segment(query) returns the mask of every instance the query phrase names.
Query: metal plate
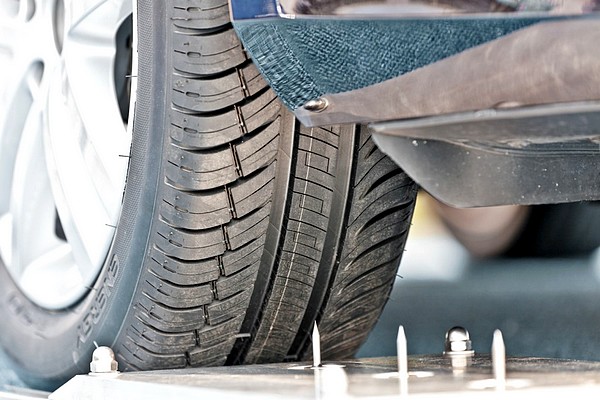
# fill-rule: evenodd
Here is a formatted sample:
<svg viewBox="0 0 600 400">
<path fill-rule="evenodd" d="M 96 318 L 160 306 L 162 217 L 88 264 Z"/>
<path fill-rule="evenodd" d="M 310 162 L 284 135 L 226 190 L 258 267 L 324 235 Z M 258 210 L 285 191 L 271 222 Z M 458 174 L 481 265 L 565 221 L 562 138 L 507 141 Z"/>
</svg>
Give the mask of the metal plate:
<svg viewBox="0 0 600 400">
<path fill-rule="evenodd" d="M 77 376 L 49 397 L 54 400 L 73 399 L 139 399 L 192 398 L 237 399 L 390 399 L 408 395 L 412 398 L 475 398 L 480 399 L 500 397 L 510 399 L 529 398 L 533 396 L 545 395 L 553 398 L 571 396 L 590 398 L 593 394 L 600 395 L 600 362 L 590 362 L 533 358 L 508 358 L 506 379 L 503 390 L 498 388 L 492 376 L 491 359 L 485 355 L 477 355 L 472 358 L 448 358 L 440 356 L 409 356 L 409 377 L 405 386 L 401 387 L 397 372 L 397 362 L 395 358 L 364 359 L 336 364 L 326 364 L 320 368 L 312 368 L 305 364 L 284 364 L 207 368 L 117 374 Z"/>
</svg>

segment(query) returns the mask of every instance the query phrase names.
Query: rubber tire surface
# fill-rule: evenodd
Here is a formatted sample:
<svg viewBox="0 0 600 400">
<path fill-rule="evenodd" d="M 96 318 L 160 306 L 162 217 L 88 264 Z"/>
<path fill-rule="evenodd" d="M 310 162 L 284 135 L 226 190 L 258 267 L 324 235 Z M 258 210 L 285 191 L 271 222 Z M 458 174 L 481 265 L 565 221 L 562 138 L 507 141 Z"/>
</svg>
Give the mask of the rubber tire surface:
<svg viewBox="0 0 600 400">
<path fill-rule="evenodd" d="M 409 227 L 416 194 L 416 185 L 374 146 L 367 129 L 352 126 L 309 129 L 300 126 L 276 98 L 245 53 L 229 22 L 227 0 L 173 0 L 165 2 L 140 1 L 138 6 L 140 63 L 133 143 L 122 214 L 106 264 L 90 293 L 72 308 L 56 313 L 38 308 L 21 294 L 0 264 L 0 341 L 21 377 L 34 386 L 51 390 L 77 373 L 87 373 L 95 342 L 114 348 L 121 371 L 293 360 L 302 359 L 310 346 L 309 334 L 315 321 L 319 322 L 325 359 L 351 357 L 378 318 L 394 282 Z"/>
</svg>

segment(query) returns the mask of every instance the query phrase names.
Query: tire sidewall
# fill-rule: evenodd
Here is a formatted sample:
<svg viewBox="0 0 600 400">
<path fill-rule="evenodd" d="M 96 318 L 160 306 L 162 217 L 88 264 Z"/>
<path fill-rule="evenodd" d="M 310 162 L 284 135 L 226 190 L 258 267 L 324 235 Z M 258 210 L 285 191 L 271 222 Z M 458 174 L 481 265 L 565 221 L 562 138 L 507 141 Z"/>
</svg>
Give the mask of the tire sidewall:
<svg viewBox="0 0 600 400">
<path fill-rule="evenodd" d="M 95 341 L 98 345 L 113 346 L 131 303 L 146 252 L 155 206 L 162 155 L 165 120 L 165 64 L 166 60 L 165 5 L 160 2 L 138 0 L 139 37 L 138 52 L 139 61 L 137 98 L 128 176 L 122 206 L 122 210 L 115 236 L 105 263 L 92 289 L 73 307 L 59 311 L 47 311 L 33 303 L 19 290 L 0 259 L 0 343 L 7 354 L 12 367 L 27 384 L 40 389 L 52 390 L 77 374 L 88 372 Z"/>
</svg>

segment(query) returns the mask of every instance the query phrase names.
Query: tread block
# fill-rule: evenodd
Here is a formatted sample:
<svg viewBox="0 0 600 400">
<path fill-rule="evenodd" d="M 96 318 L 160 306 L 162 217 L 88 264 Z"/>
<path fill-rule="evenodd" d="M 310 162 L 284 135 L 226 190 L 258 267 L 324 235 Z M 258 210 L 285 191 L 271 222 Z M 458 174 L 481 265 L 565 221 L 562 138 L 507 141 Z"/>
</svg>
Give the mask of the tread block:
<svg viewBox="0 0 600 400">
<path fill-rule="evenodd" d="M 168 257 L 158 249 L 154 247 L 151 251 L 150 257 L 153 262 L 150 265 L 150 271 L 154 274 L 169 282 L 180 285 L 193 285 L 207 283 L 218 279 L 220 275 L 220 270 L 217 258 L 208 259 L 206 260 L 186 262 Z"/>
<path fill-rule="evenodd" d="M 234 295 L 239 292 L 240 288 L 246 286 L 246 282 L 254 282 L 258 272 L 259 260 L 253 264 L 240 271 L 235 274 L 219 279 L 216 283 L 216 294 L 218 299 L 223 300 Z"/>
<path fill-rule="evenodd" d="M 211 347 L 206 348 L 198 347 L 189 352 L 189 360 L 191 365 L 222 365 L 224 355 L 229 354 L 234 344 L 236 339 L 234 335 L 232 335 L 224 341 Z"/>
<path fill-rule="evenodd" d="M 235 67 L 247 61 L 245 53 L 240 42 L 232 28 L 224 31 L 219 32 L 209 35 L 193 35 L 177 33 L 173 34 L 173 44 L 174 52 L 173 56 L 175 68 L 179 71 L 187 73 L 202 75 L 219 74 Z"/>
<path fill-rule="evenodd" d="M 298 224 L 309 226 L 312 226 L 324 232 L 327 232 L 328 220 L 328 215 L 314 212 L 312 208 L 305 208 L 304 197 L 301 192 L 296 192 L 301 184 L 300 182 L 295 182 L 294 187 L 294 192 L 292 195 L 292 205 L 289 214 L 289 218 L 296 231 Z M 331 204 L 331 193 L 322 190 L 323 199 L 327 204 Z M 300 189 L 303 191 L 306 189 Z"/>
<path fill-rule="evenodd" d="M 210 303 L 214 298 L 211 285 L 209 284 L 187 286 L 175 285 L 165 281 L 155 276 L 151 276 L 146 279 L 144 291 L 153 299 L 169 307 L 176 308 L 187 308 L 198 307 Z"/>
<path fill-rule="evenodd" d="M 299 147 L 302 148 L 308 149 L 308 147 L 305 147 L 303 140 L 308 139 L 316 141 L 321 142 L 329 146 L 334 150 L 332 154 L 330 149 L 326 152 L 334 155 L 339 146 L 339 138 L 341 134 L 342 130 L 341 126 L 332 126 L 308 128 L 302 126 L 300 129 L 299 143 Z"/>
<path fill-rule="evenodd" d="M 248 214 L 258 208 L 264 206 L 271 201 L 276 165 L 273 163 L 263 170 L 258 174 L 249 179 L 231 187 L 231 194 L 233 201 L 236 217 L 239 218 Z"/>
<path fill-rule="evenodd" d="M 221 114 L 197 115 L 174 112 L 170 114 L 171 125 L 170 130 L 170 137 L 181 147 L 195 149 L 206 149 L 232 142 L 242 137 L 246 132 L 250 133 L 273 121 L 281 113 L 281 106 L 273 92 L 269 90 L 257 97 L 233 110 L 227 111 Z"/>
<path fill-rule="evenodd" d="M 318 226 L 299 221 L 299 220 L 290 219 L 288 222 L 288 235 L 290 238 L 290 243 L 295 243 L 300 244 L 309 248 L 313 251 L 318 251 L 323 249 L 323 242 L 326 232 L 326 230 Z"/>
<path fill-rule="evenodd" d="M 231 211 L 229 207 L 227 192 L 223 190 L 211 193 L 192 193 L 179 191 L 173 188 L 169 187 L 164 195 L 160 207 L 160 212 L 163 219 L 173 226 L 189 229 L 204 229 L 214 227 L 228 223 L 231 219 Z"/>
<path fill-rule="evenodd" d="M 325 189 L 333 190 L 334 186 L 334 176 L 326 172 L 323 172 L 323 169 L 333 169 L 334 172 L 336 167 L 335 161 L 318 154 L 303 150 L 298 150 L 298 170 L 296 174 L 296 178 L 308 181 L 316 185 L 320 185 Z"/>
<path fill-rule="evenodd" d="M 211 79 L 190 78 L 174 75 L 172 81 L 173 92 L 172 95 L 172 101 L 178 108 L 196 112 L 213 112 L 233 105 L 244 100 L 246 96 L 240 81 L 238 73 L 235 71 L 227 75 L 219 78 Z"/>
<path fill-rule="evenodd" d="M 247 132 L 252 132 L 261 127 L 272 122 L 281 114 L 282 106 L 274 92 L 270 90 L 266 90 L 251 101 L 239 107 L 240 114 L 243 120 L 245 128 Z"/>
<path fill-rule="evenodd" d="M 371 256 L 372 252 L 385 250 L 385 247 L 391 242 L 395 242 L 408 234 L 407 221 L 396 221 L 396 223 L 389 225 L 378 230 L 377 235 L 361 235 L 361 240 L 351 241 L 344 249 L 344 257 L 350 262 L 339 267 L 344 271 L 350 271 L 356 267 L 356 263 L 361 262 L 364 257 Z M 394 252 L 399 253 L 403 251 L 403 246 L 397 246 L 392 248 Z M 386 250 L 383 254 L 387 254 Z M 369 265 L 368 260 L 366 265 Z"/>
<path fill-rule="evenodd" d="M 379 313 L 378 305 L 374 305 L 367 314 L 357 315 L 353 315 L 354 319 L 350 322 L 339 324 L 339 322 L 329 330 L 322 337 L 322 343 L 326 342 L 331 345 L 322 352 L 323 359 L 335 359 L 341 354 L 353 354 L 356 350 L 357 345 L 360 344 L 357 340 L 362 340 L 366 336 L 365 332 L 369 332 L 372 326 L 377 322 Z M 383 295 L 382 299 L 387 299 L 387 294 L 373 293 L 373 296 Z"/>
<path fill-rule="evenodd" d="M 274 181 L 274 179 L 271 179 L 264 184 L 264 185 L 260 187 L 254 192 L 248 196 L 235 203 L 236 217 L 240 218 L 252 212 L 257 208 L 266 206 L 270 201 L 272 196 Z"/>
<path fill-rule="evenodd" d="M 405 186 L 410 185 L 412 183 L 390 159 L 386 158 L 379 161 L 360 182 L 355 192 L 358 196 L 356 200 L 360 201 L 368 197 L 367 202 L 372 204 L 378 198 L 391 191 L 396 190 L 404 191 L 412 195 L 410 192 L 405 190 Z M 413 196 L 403 196 L 405 199 Z"/>
<path fill-rule="evenodd" d="M 143 344 L 143 347 L 155 353 L 183 353 L 196 345 L 195 332 L 169 333 L 161 332 L 145 324 L 141 320 L 137 320 L 127 329 L 127 334 L 137 343 Z"/>
<path fill-rule="evenodd" d="M 244 131 L 240 126 L 238 120 L 238 113 L 233 109 L 222 114 L 212 115 L 196 115 L 174 112 L 170 114 L 171 127 L 170 128 L 170 137 L 181 147 L 195 149 L 206 149 L 223 145 L 232 141 L 238 139 L 244 135 Z"/>
<path fill-rule="evenodd" d="M 198 190 L 212 189 L 227 184 L 236 180 L 239 175 L 236 168 L 233 152 L 228 148 L 222 150 L 210 152 L 194 152 L 175 147 L 170 145 L 167 156 L 166 171 L 167 179 L 183 189 Z"/>
<path fill-rule="evenodd" d="M 270 204 L 260 208 L 244 218 L 245 219 L 235 220 L 227 226 L 227 233 L 229 248 L 233 250 L 237 249 L 250 242 L 260 235 L 267 231 L 266 230 L 269 222 Z"/>
<path fill-rule="evenodd" d="M 294 274 L 304 274 L 310 276 L 314 276 L 318 267 L 319 263 L 318 262 L 319 260 L 315 258 L 316 253 L 312 252 L 308 254 L 304 254 L 294 251 L 292 246 L 292 248 L 284 248 L 281 253 L 281 259 L 280 263 L 285 263 L 289 264 L 290 260 L 293 260 L 294 264 Z M 298 279 L 302 281 L 304 279 Z"/>
<path fill-rule="evenodd" d="M 328 144 L 309 138 L 305 136 L 300 136 L 300 145 L 303 150 L 299 162 L 311 168 L 313 168 L 323 173 L 334 177 L 336 165 L 335 160 L 335 151 L 337 150 Z"/>
<path fill-rule="evenodd" d="M 155 241 L 156 245 L 164 254 L 184 260 L 193 260 L 210 258 L 222 254 L 226 249 L 223 232 L 220 228 L 215 228 L 203 231 L 184 231 L 162 224 L 158 224 L 158 234 Z"/>
<path fill-rule="evenodd" d="M 278 138 L 281 126 L 281 119 L 278 118 L 258 134 L 243 142 L 235 147 L 236 152 L 239 160 L 243 176 L 247 176 L 259 169 L 270 164 L 275 160 L 278 150 Z"/>
<path fill-rule="evenodd" d="M 252 63 L 239 70 L 240 77 L 243 82 L 244 90 L 248 98 L 249 97 L 254 96 L 268 88 L 268 84 L 256 66 Z"/>
<path fill-rule="evenodd" d="M 224 254 L 221 260 L 221 267 L 225 276 L 229 276 L 254 263 L 261 259 L 263 247 L 265 243 L 265 234 L 261 235 L 261 236 L 236 250 L 228 251 Z"/>
<path fill-rule="evenodd" d="M 337 133 L 326 129 L 311 129 L 300 127 L 298 140 L 289 211 L 286 217 L 285 233 L 278 261 L 277 274 L 274 278 L 269 298 L 262 315 L 262 321 L 247 357 L 252 362 L 265 362 L 285 358 L 297 334 L 311 295 L 322 255 L 325 238 L 329 228 L 329 214 L 332 204 L 337 158 L 337 144 L 339 140 Z"/>
<path fill-rule="evenodd" d="M 173 0 L 174 7 L 172 19 L 175 27 L 191 30 L 200 30 L 211 29 L 228 24 L 230 22 L 228 4 L 227 0 Z"/>
<path fill-rule="evenodd" d="M 225 300 L 220 301 L 216 301 L 206 307 L 207 319 L 208 325 L 214 326 L 222 323 L 238 315 L 244 315 L 249 303 L 251 295 L 250 287 L 248 290 L 245 290 Z"/>
<path fill-rule="evenodd" d="M 136 306 L 140 311 L 138 316 L 144 323 L 162 331 L 175 333 L 179 332 L 192 331 L 196 329 L 200 329 L 205 324 L 204 320 L 205 313 L 203 307 L 199 307 L 190 309 L 175 309 L 160 304 L 147 296 L 141 295 Z"/>
<path fill-rule="evenodd" d="M 242 315 L 238 315 L 218 325 L 214 326 L 207 325 L 202 330 L 198 331 L 198 341 L 201 348 L 206 348 L 211 347 L 231 338 L 233 332 L 238 332 L 244 319 Z"/>
<path fill-rule="evenodd" d="M 356 171 L 355 184 L 356 189 L 363 189 L 361 184 L 360 184 L 367 175 L 378 172 L 375 166 L 386 159 L 387 157 L 380 151 L 372 140 L 369 140 L 363 144 L 359 151 L 358 157 L 362 161 L 358 163 Z"/>
<path fill-rule="evenodd" d="M 126 337 L 124 341 L 119 347 L 119 349 L 116 354 L 119 364 L 130 365 L 139 370 L 161 369 L 184 368 L 187 364 L 187 360 L 184 353 L 174 354 L 159 354 L 151 351 L 135 343 L 132 337 Z M 125 362 L 121 363 L 120 358 L 123 358 Z"/>
<path fill-rule="evenodd" d="M 394 280 L 398 265 L 399 257 L 387 256 L 393 258 L 386 262 L 376 260 L 377 264 L 373 267 L 369 269 L 365 268 L 362 274 L 353 279 L 352 282 L 344 286 L 343 293 L 339 298 L 339 304 L 343 307 L 359 307 L 355 304 L 360 302 L 359 298 L 362 296 L 368 296 L 370 292 L 378 290 L 382 287 L 391 288 L 390 280 Z"/>
<path fill-rule="evenodd" d="M 241 102 L 247 98 L 255 95 L 267 88 L 267 84 L 253 64 L 249 64 L 226 75 L 210 79 L 185 77 L 177 75 L 173 75 L 172 80 L 172 101 L 174 105 L 182 109 L 195 112 L 212 112 L 221 110 Z"/>
<path fill-rule="evenodd" d="M 352 232 L 360 235 L 373 236 L 377 236 L 379 231 L 388 227 L 402 222 L 406 223 L 411 217 L 412 213 L 412 209 L 411 194 L 405 190 L 396 189 L 379 198 L 377 202 L 371 203 L 364 207 L 365 212 L 359 215 L 353 220 L 353 224 L 351 228 Z"/>
</svg>

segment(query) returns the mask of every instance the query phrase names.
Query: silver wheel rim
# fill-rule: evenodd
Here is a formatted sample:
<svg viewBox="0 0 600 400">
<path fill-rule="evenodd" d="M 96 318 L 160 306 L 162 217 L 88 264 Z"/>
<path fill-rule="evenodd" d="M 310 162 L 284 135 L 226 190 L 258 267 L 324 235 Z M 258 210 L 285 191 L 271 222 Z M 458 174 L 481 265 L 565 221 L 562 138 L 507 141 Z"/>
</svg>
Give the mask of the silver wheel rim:
<svg viewBox="0 0 600 400">
<path fill-rule="evenodd" d="M 119 102 L 117 93 L 123 94 L 121 83 L 126 79 L 115 66 L 115 61 L 123 59 L 120 49 L 130 43 L 128 54 L 132 55 L 132 70 L 137 72 L 134 38 L 122 29 L 132 14 L 132 0 L 4 0 L 0 6 L 0 188 L 0 258 L 14 280 L 27 297 L 40 306 L 52 310 L 63 309 L 76 303 L 92 286 L 102 267 L 114 236 L 121 205 L 131 143 L 129 116 L 122 111 L 124 101 L 134 101 L 135 81 L 131 79 L 131 96 Z"/>
</svg>

